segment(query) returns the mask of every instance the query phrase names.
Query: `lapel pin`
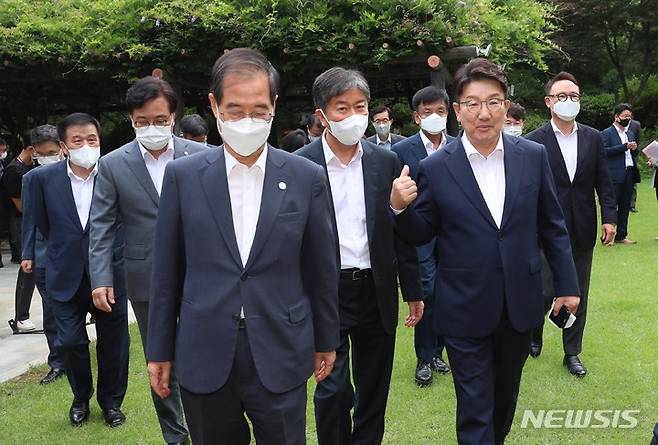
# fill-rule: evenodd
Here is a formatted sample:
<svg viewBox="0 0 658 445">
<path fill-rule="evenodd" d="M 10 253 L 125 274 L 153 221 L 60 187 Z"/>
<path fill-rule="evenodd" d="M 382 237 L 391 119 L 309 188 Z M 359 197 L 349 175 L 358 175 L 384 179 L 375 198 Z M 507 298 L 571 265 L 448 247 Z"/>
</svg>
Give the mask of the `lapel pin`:
<svg viewBox="0 0 658 445">
<path fill-rule="evenodd" d="M 184 155 L 188 155 L 188 152 L 186 151 L 185 150 Z"/>
<path fill-rule="evenodd" d="M 284 182 L 279 182 L 278 186 L 281 191 L 286 190 L 287 186 L 288 185 Z"/>
</svg>

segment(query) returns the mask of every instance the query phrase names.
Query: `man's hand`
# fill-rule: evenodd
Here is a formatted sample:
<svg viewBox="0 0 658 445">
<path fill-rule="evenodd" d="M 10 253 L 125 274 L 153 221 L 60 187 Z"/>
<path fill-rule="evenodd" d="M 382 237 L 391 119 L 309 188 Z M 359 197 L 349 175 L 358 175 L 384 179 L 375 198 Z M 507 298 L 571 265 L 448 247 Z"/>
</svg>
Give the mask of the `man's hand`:
<svg viewBox="0 0 658 445">
<path fill-rule="evenodd" d="M 602 224 L 601 240 L 603 245 L 607 246 L 613 244 L 615 238 L 616 232 L 616 224 Z"/>
<path fill-rule="evenodd" d="M 415 182 L 409 175 L 409 168 L 406 164 L 402 170 L 400 176 L 393 181 L 390 199 L 390 205 L 394 210 L 401 211 L 407 208 L 417 197 L 417 187 Z"/>
<path fill-rule="evenodd" d="M 158 396 L 163 399 L 169 396 L 170 393 L 169 384 L 172 362 L 155 362 L 149 361 L 147 366 L 148 370 L 149 380 L 151 387 Z"/>
<path fill-rule="evenodd" d="M 637 148 L 637 143 L 634 141 L 629 141 L 627 144 L 627 149 L 634 150 L 638 149 Z"/>
<path fill-rule="evenodd" d="M 566 306 L 567 309 L 570 313 L 575 315 L 578 308 L 581 299 L 577 296 L 563 296 L 557 298 L 554 305 L 553 311 L 553 315 L 557 315 L 559 312 L 562 306 Z"/>
<path fill-rule="evenodd" d="M 114 296 L 113 287 L 100 287 L 92 290 L 92 298 L 94 306 L 98 309 L 105 312 L 111 312 L 112 310 L 111 305 L 115 304 L 115 298 Z"/>
<path fill-rule="evenodd" d="M 407 327 L 413 327 L 417 325 L 421 320 L 423 316 L 424 310 L 424 305 L 423 301 L 408 301 L 409 311 L 409 315 L 406 317 L 404 325 Z"/>
<path fill-rule="evenodd" d="M 314 374 L 315 378 L 318 383 L 324 380 L 332 372 L 336 358 L 336 354 L 335 350 L 328 352 L 316 352 L 315 357 L 315 369 Z"/>
<path fill-rule="evenodd" d="M 21 268 L 24 273 L 28 274 L 33 272 L 33 260 L 22 260 L 21 263 Z"/>
</svg>

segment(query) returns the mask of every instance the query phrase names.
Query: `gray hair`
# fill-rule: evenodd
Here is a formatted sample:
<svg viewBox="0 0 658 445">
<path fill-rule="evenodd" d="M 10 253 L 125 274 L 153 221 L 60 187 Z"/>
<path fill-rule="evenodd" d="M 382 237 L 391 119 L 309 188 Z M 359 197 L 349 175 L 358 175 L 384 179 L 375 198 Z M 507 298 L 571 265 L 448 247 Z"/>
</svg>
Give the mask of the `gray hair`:
<svg viewBox="0 0 658 445">
<path fill-rule="evenodd" d="M 275 103 L 277 97 L 279 84 L 279 75 L 277 71 L 262 53 L 256 50 L 248 48 L 235 48 L 222 55 L 215 63 L 212 69 L 212 81 L 210 90 L 213 94 L 217 102 L 221 102 L 223 94 L 223 80 L 229 74 L 239 74 L 246 77 L 251 76 L 256 73 L 264 73 L 268 78 L 271 102 Z"/>
<path fill-rule="evenodd" d="M 33 145 L 48 142 L 53 142 L 58 144 L 60 140 L 58 136 L 58 132 L 56 126 L 45 124 L 47 125 L 42 125 L 35 128 L 30 131 L 30 145 Z"/>
<path fill-rule="evenodd" d="M 331 99 L 355 88 L 363 92 L 367 100 L 370 101 L 370 90 L 367 82 L 362 73 L 356 70 L 350 70 L 339 67 L 333 67 L 319 75 L 315 80 L 313 84 L 312 91 L 313 100 L 316 107 L 324 110 Z"/>
</svg>

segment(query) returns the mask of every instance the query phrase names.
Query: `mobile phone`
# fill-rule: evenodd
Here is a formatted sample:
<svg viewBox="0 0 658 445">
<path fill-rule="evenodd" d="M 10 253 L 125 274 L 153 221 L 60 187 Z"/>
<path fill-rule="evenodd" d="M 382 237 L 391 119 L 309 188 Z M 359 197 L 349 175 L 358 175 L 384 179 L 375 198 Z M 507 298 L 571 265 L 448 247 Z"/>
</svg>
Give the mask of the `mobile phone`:
<svg viewBox="0 0 658 445">
<path fill-rule="evenodd" d="M 553 315 L 553 307 L 552 307 L 549 315 L 549 319 L 557 328 L 563 329 L 570 328 L 573 324 L 577 318 L 573 314 L 569 312 L 566 306 L 562 306 L 559 311 L 557 315 Z"/>
</svg>

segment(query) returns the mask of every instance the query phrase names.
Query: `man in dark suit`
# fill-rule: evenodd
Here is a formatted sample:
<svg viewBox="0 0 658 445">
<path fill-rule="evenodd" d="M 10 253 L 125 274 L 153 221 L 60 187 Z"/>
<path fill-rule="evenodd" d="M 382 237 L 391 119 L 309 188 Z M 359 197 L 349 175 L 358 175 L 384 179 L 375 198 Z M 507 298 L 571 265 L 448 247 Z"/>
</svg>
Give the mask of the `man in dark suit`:
<svg viewBox="0 0 658 445">
<path fill-rule="evenodd" d="M 317 115 L 325 129 L 322 138 L 295 152 L 323 167 L 329 180 L 329 191 L 333 201 L 331 220 L 340 268 L 339 300 L 340 304 L 340 337 L 334 372 L 317 386 L 314 398 L 318 445 L 375 445 L 381 443 L 384 432 L 384 420 L 393 362 L 396 326 L 398 321 L 398 271 L 403 298 L 410 305 L 406 325 L 413 326 L 422 318 L 423 306 L 417 256 L 414 248 L 402 242 L 394 232 L 388 209 L 388 199 L 392 180 L 399 174 L 400 165 L 396 155 L 360 138 L 368 125 L 369 86 L 360 72 L 335 67 L 326 71 L 315 79 L 312 92 Z M 350 377 L 350 354 L 352 358 L 353 388 Z M 349 411 L 354 408 L 353 418 Z"/>
<path fill-rule="evenodd" d="M 635 136 L 635 141 L 638 145 L 638 147 L 642 148 L 641 139 L 641 132 L 642 128 L 640 122 L 634 119 L 634 114 L 633 112 L 628 128 L 631 132 L 632 131 Z M 630 212 L 637 213 L 636 203 L 637 195 L 637 184 L 639 183 L 634 183 L 634 185 L 630 203 Z"/>
<path fill-rule="evenodd" d="M 546 147 L 559 201 L 569 232 L 573 257 L 577 272 L 580 292 L 580 302 L 574 325 L 562 331 L 564 356 L 563 363 L 573 375 L 584 377 L 587 371 L 578 356 L 582 351 L 582 342 L 586 319 L 588 298 L 593 252 L 597 237 L 597 216 L 595 191 L 600 205 L 601 221 L 601 237 L 604 245 L 610 245 L 614 240 L 617 218 L 615 197 L 609 175 L 603 141 L 599 131 L 575 121 L 575 116 L 566 116 L 559 114 L 560 104 L 567 101 L 580 104 L 580 88 L 574 76 L 569 73 L 560 72 L 545 85 L 545 103 L 551 114 L 551 120 L 543 126 L 530 133 L 525 137 Z M 544 313 L 548 312 L 555 296 L 553 277 L 547 263 L 543 261 L 542 275 L 544 284 Z M 538 358 L 542 348 L 542 328 L 533 331 L 530 355 Z"/>
<path fill-rule="evenodd" d="M 637 164 L 637 157 L 639 152 L 635 134 L 628 129 L 633 110 L 631 105 L 626 103 L 620 103 L 615 108 L 613 125 L 602 131 L 603 141 L 608 160 L 608 168 L 616 196 L 618 218 L 617 233 L 615 237 L 615 244 L 634 244 L 637 242 L 628 238 L 628 220 L 633 186 L 641 180 Z"/>
<path fill-rule="evenodd" d="M 392 150 L 397 154 L 401 164 L 409 167 L 410 177 L 416 181 L 420 161 L 442 148 L 454 138 L 446 134 L 445 130 L 449 109 L 449 98 L 446 91 L 432 85 L 419 90 L 412 98 L 413 118 L 415 123 L 421 127 L 418 133 L 393 146 Z M 432 325 L 434 286 L 437 262 L 436 240 L 432 239 L 429 243 L 416 248 L 419 260 L 424 299 L 424 318 L 415 326 L 414 343 L 417 360 L 415 375 L 415 382 L 420 386 L 429 386 L 433 380 L 433 372 L 447 373 L 451 368 L 443 361 L 442 356 L 444 346 L 441 338 L 436 333 Z"/>
<path fill-rule="evenodd" d="M 576 272 L 571 254 L 568 234 L 556 194 L 546 151 L 541 145 L 519 138 L 501 134 L 508 106 L 506 74 L 495 64 L 485 59 L 475 59 L 458 70 L 454 79 L 457 102 L 452 105 L 464 130 L 460 137 L 420 163 L 417 187 L 406 166 L 393 185 L 391 203 L 398 233 L 409 242 L 421 245 L 436 237 L 439 257 L 435 285 L 435 328 L 444 338 L 452 370 L 457 399 L 457 436 L 459 444 L 502 444 L 512 425 L 523 367 L 528 354 L 531 330 L 539 325 L 543 318 L 540 241 L 554 273 L 556 293 L 555 311 L 564 306 L 574 314 L 578 305 Z"/>
<path fill-rule="evenodd" d="M 22 253 L 21 268 L 23 273 L 32 274 L 33 280 L 39 292 L 42 302 L 43 328 L 49 351 L 47 362 L 50 368 L 47 374 L 40 380 L 40 384 L 48 384 L 65 375 L 64 364 L 58 352 L 57 326 L 54 317 L 52 300 L 48 297 L 45 286 L 46 243 L 40 231 L 36 228 L 34 210 L 31 192 L 35 168 L 23 175 L 21 200 L 22 208 L 22 243 Z M 62 159 L 59 138 L 56 127 L 49 125 L 42 125 L 32 130 L 30 139 L 37 142 L 34 146 L 34 159 L 37 167 L 48 163 L 58 162 Z"/>
<path fill-rule="evenodd" d="M 89 214 L 97 169 L 96 164 L 100 154 L 100 126 L 94 118 L 84 113 L 73 113 L 57 124 L 62 150 L 69 159 L 35 169 L 32 190 L 36 226 L 46 239 L 46 290 L 53 303 L 60 352 L 74 397 L 69 414 L 70 422 L 76 427 L 89 418 L 89 401 L 93 393 L 92 374 L 85 318 L 92 302 L 88 260 L 89 232 Z M 120 425 L 126 420 L 120 408 L 127 388 L 129 343 L 126 295 L 123 274 L 123 237 L 117 237 L 113 252 L 113 268 L 115 288 L 110 311 L 95 311 L 97 336 L 98 379 L 97 384 L 97 398 L 107 424 L 113 427 Z"/>
<path fill-rule="evenodd" d="M 257 443 L 305 444 L 306 382 L 315 369 L 316 380 L 322 381 L 332 370 L 338 340 L 338 273 L 325 172 L 311 162 L 266 145 L 272 122 L 279 74 L 259 51 L 239 47 L 221 56 L 214 65 L 210 102 L 225 146 L 175 161 L 167 165 L 157 222 L 147 352 L 151 385 L 161 397 L 167 397 L 169 373 L 174 360 L 191 437 L 195 445 L 223 443 L 238 445 L 250 443 L 250 432 L 245 414 L 250 418 Z"/>
<path fill-rule="evenodd" d="M 176 93 L 166 81 L 149 76 L 135 82 L 127 91 L 126 103 L 136 136 L 134 140 L 103 157 L 99 163 L 99 171 L 90 218 L 90 273 L 94 299 L 99 308 L 109 309 L 108 300 L 113 292 L 112 255 L 116 234 L 117 222 L 122 221 L 126 242 L 125 252 L 126 281 L 128 294 L 137 322 L 144 351 L 148 340 L 148 319 L 155 232 L 155 227 L 165 167 L 171 161 L 206 149 L 201 144 L 173 136 L 172 132 L 178 101 Z M 170 383 L 171 396 L 164 400 L 152 391 L 151 396 L 164 440 L 169 444 L 184 443 L 188 436 L 175 373 L 171 372 Z"/>
<path fill-rule="evenodd" d="M 392 114 L 392 110 L 386 106 L 380 106 L 373 109 L 371 113 L 372 117 L 372 124 L 375 130 L 376 134 L 369 137 L 367 141 L 377 145 L 382 148 L 388 149 L 390 150 L 393 145 L 404 140 L 406 138 L 391 132 L 394 121 Z"/>
</svg>

